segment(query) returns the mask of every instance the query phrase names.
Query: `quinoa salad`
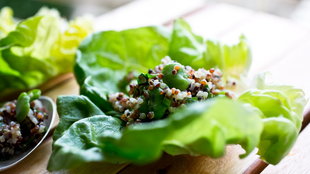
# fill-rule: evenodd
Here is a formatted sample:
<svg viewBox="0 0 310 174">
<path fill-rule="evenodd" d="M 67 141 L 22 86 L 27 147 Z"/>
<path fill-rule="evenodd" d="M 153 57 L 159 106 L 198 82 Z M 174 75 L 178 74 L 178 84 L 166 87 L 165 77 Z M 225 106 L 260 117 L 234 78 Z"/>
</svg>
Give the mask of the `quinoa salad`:
<svg viewBox="0 0 310 174">
<path fill-rule="evenodd" d="M 109 100 L 116 112 L 121 113 L 120 118 L 128 125 L 134 123 L 151 121 L 155 119 L 161 119 L 166 117 L 180 107 L 192 102 L 206 100 L 218 96 L 225 96 L 229 98 L 234 98 L 234 93 L 230 90 L 225 89 L 224 86 L 236 87 L 236 82 L 231 82 L 224 85 L 222 81 L 222 72 L 218 69 L 212 68 L 208 70 L 202 68 L 195 70 L 189 66 L 185 66 L 173 61 L 169 57 L 165 57 L 162 61 L 162 63 L 154 68 L 149 70 L 147 74 L 140 74 L 137 79 L 133 78 L 133 73 L 129 73 L 126 79 L 130 81 L 127 94 L 122 92 L 113 93 L 108 96 Z"/>
<path fill-rule="evenodd" d="M 23 152 L 36 145 L 41 139 L 43 135 L 46 130 L 46 126 L 44 124 L 44 120 L 48 118 L 47 111 L 43 107 L 41 101 L 36 99 L 39 96 L 34 96 L 31 92 L 27 94 L 24 93 L 16 100 L 5 103 L 0 109 L 0 161 L 7 160 L 18 154 Z M 26 115 L 20 114 L 25 111 L 27 111 Z M 28 100 L 22 100 L 24 99 L 30 99 Z M 20 101 L 27 101 L 23 102 Z"/>
</svg>

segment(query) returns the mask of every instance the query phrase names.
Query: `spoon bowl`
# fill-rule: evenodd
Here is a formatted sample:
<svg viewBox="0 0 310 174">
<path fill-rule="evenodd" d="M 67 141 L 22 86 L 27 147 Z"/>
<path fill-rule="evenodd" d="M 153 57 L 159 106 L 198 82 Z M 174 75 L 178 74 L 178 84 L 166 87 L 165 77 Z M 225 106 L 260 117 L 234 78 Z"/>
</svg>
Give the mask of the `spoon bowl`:
<svg viewBox="0 0 310 174">
<path fill-rule="evenodd" d="M 38 148 L 41 143 L 42 145 L 42 143 L 49 133 L 53 124 L 56 114 L 56 108 L 55 104 L 50 97 L 42 96 L 38 99 L 42 102 L 43 107 L 46 108 L 48 116 L 48 118 L 44 120 L 44 123 L 46 127 L 47 128 L 45 133 L 39 143 L 35 145 L 35 146 L 29 149 L 24 152 L 17 155 L 8 160 L 2 161 L 0 161 L 0 171 L 2 171 L 14 166 L 20 162 L 33 152 L 36 148 Z"/>
</svg>

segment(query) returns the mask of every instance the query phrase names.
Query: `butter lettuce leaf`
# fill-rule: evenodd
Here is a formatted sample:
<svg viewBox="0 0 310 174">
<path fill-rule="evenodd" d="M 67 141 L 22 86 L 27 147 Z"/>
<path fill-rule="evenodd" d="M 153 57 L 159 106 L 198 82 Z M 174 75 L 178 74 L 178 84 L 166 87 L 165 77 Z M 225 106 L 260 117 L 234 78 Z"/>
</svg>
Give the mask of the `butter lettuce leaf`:
<svg viewBox="0 0 310 174">
<path fill-rule="evenodd" d="M 291 86 L 281 85 L 274 85 L 266 84 L 263 76 L 260 76 L 257 90 L 255 88 L 243 93 L 238 100 L 243 102 L 248 103 L 257 108 L 262 112 L 262 119 L 264 127 L 259 146 L 258 147 L 259 150 L 258 153 L 263 159 L 269 163 L 273 164 L 277 164 L 284 157 L 288 154 L 291 148 L 295 142 L 297 138 L 298 134 L 300 130 L 303 117 L 303 109 L 307 101 L 304 94 L 303 90 Z"/>
<path fill-rule="evenodd" d="M 12 9 L 8 7 L 5 7 L 0 10 L 0 39 L 4 37 L 10 32 L 15 29 L 16 25 L 16 21 L 15 23 L 13 16 L 13 12 Z"/>
<path fill-rule="evenodd" d="M 194 68 L 198 68 L 203 67 L 205 66 L 206 60 L 204 54 L 206 50 L 206 47 L 204 41 L 205 41 L 203 37 L 196 35 L 192 32 L 191 27 L 184 20 L 180 19 L 179 19 L 174 22 L 173 31 L 172 33 L 169 51 L 169 56 L 180 63 L 186 65 L 190 65 Z"/>
<path fill-rule="evenodd" d="M 169 32 L 166 28 L 160 27 L 142 27 L 142 28 L 123 30 L 125 31 L 106 31 L 95 33 L 83 41 L 80 46 L 77 54 L 77 58 L 75 68 L 75 72 L 77 80 L 81 86 L 88 75 L 90 76 L 106 72 L 106 68 L 114 70 L 118 70 L 126 72 L 134 70 L 144 72 L 158 64 L 163 57 L 167 55 L 169 40 Z"/>
<path fill-rule="evenodd" d="M 243 76 L 247 76 L 246 75 L 250 67 L 252 61 L 251 56 L 251 51 L 247 42 L 245 36 L 240 36 L 239 41 L 238 43 L 231 45 L 222 44 L 219 42 L 210 40 L 206 41 L 207 50 L 205 53 L 205 64 L 206 68 L 208 68 L 217 67 L 223 71 L 224 76 L 226 76 L 226 78 L 230 78 L 239 79 Z"/>
<path fill-rule="evenodd" d="M 166 119 L 149 123 L 137 124 L 124 128 L 120 137 L 103 136 L 102 140 L 105 145 L 105 149 L 128 161 L 140 164 L 151 162 L 159 158 L 164 151 L 172 155 L 186 154 L 197 155 L 207 155 L 213 157 L 219 157 L 223 155 L 227 144 L 240 144 L 246 151 L 245 155 L 249 154 L 256 146 L 259 141 L 260 134 L 262 130 L 262 124 L 260 118 L 260 113 L 255 108 L 230 100 L 221 98 L 192 104 L 180 109 Z M 248 125 L 254 125 L 250 128 Z"/>
<path fill-rule="evenodd" d="M 100 109 L 85 96 L 59 96 L 57 100 L 57 110 L 60 115 L 61 113 L 60 122 L 55 131 L 53 137 L 54 142 L 53 145 L 53 151 L 48 168 L 50 170 L 57 170 L 74 167 L 86 162 L 104 161 L 107 157 L 103 154 L 103 150 L 100 148 L 102 144 L 100 138 L 102 134 L 118 134 L 122 123 L 120 119 L 105 115 Z"/>
<path fill-rule="evenodd" d="M 49 170 L 55 170 L 66 169 L 78 166 L 86 162 L 98 162 L 107 160 L 109 155 L 105 155 L 103 150 L 101 149 L 102 144 L 100 139 L 102 134 L 107 135 L 113 136 L 117 136 L 121 127 L 121 120 L 110 116 L 102 115 L 97 115 L 91 117 L 85 118 L 77 121 L 73 123 L 67 131 L 54 143 L 53 148 L 53 152 L 52 157 L 50 161 Z"/>
<path fill-rule="evenodd" d="M 55 140 L 62 136 L 62 133 L 68 129 L 73 123 L 81 119 L 95 115 L 102 115 L 104 114 L 100 109 L 96 107 L 96 105 L 91 102 L 90 101 L 87 97 L 83 96 L 59 96 L 57 100 L 57 111 L 62 114 L 62 117 L 60 118 L 60 122 L 53 136 Z"/>
<path fill-rule="evenodd" d="M 108 95 L 111 93 L 115 93 L 121 91 L 119 87 L 118 82 L 125 76 L 124 72 L 120 71 L 111 71 L 110 69 L 106 69 L 106 71 L 102 71 L 99 74 L 91 76 L 87 78 L 82 86 L 81 85 L 80 92 L 81 94 L 86 96 L 98 106 L 101 110 L 105 112 L 109 112 L 113 111 L 113 108 L 110 102 L 108 102 Z M 114 79 L 110 77 L 115 76 Z"/>
<path fill-rule="evenodd" d="M 72 110 L 82 110 L 86 107 L 97 111 L 97 107 L 88 100 L 85 103 L 84 97 L 79 97 L 67 96 L 58 99 L 58 112 L 61 116 L 61 122 L 72 118 L 85 117 L 71 124 L 68 129 L 62 129 L 62 125 L 55 131 L 62 132 L 62 136 L 54 137 L 53 152 L 49 162 L 48 170 L 56 170 L 72 168 L 82 163 L 87 162 L 103 161 L 115 163 L 133 162 L 139 164 L 145 164 L 153 161 L 159 158 L 164 151 L 173 155 L 183 154 L 202 155 L 208 155 L 212 157 L 221 157 L 225 152 L 225 146 L 228 144 L 240 144 L 246 151 L 245 155 L 249 154 L 257 145 L 259 141 L 262 128 L 262 123 L 260 117 L 261 112 L 249 105 L 223 98 L 219 98 L 212 100 L 192 104 L 187 107 L 181 108 L 175 113 L 171 115 L 166 119 L 152 122 L 132 125 L 125 127 L 120 119 L 112 116 L 100 116 L 85 114 L 78 112 L 67 111 L 70 104 Z M 67 103 L 62 106 L 61 103 Z M 82 105 L 76 105 L 77 102 Z"/>
<path fill-rule="evenodd" d="M 76 50 L 79 44 L 92 30 L 91 22 L 85 18 L 78 18 L 72 21 L 68 24 L 63 20 L 55 10 L 45 10 L 44 12 L 40 12 L 36 15 L 20 22 L 17 24 L 16 28 L 7 33 L 6 36 L 0 39 L 0 57 L 1 65 L 0 75 L 1 81 L 6 80 L 8 83 L 0 88 L 1 92 L 0 97 L 3 97 L 11 93 L 36 87 L 47 81 L 51 78 L 64 73 L 71 72 L 73 69 L 74 59 Z M 2 26 L 0 22 L 0 27 Z"/>
<path fill-rule="evenodd" d="M 207 40 L 202 37 L 195 34 L 193 32 L 189 25 L 182 19 L 179 19 L 175 21 L 171 38 L 170 46 L 169 51 L 169 56 L 180 63 L 185 65 L 189 65 L 194 68 L 200 68 L 202 67 L 206 69 L 215 68 L 220 68 L 226 78 L 240 79 L 240 76 L 245 76 L 251 64 L 251 52 L 246 40 L 245 36 L 240 36 L 239 42 L 235 44 L 230 45 L 223 44 L 217 41 L 211 40 Z"/>
</svg>

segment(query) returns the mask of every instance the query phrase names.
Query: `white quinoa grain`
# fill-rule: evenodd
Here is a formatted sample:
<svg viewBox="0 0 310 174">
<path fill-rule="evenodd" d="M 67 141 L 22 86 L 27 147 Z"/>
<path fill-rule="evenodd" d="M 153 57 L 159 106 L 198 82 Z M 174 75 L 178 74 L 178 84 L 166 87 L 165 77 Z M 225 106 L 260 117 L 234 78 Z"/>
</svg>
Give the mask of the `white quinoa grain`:
<svg viewBox="0 0 310 174">
<path fill-rule="evenodd" d="M 201 98 L 207 99 L 208 95 L 208 92 L 199 91 L 196 96 L 199 97 L 203 97 Z"/>
<path fill-rule="evenodd" d="M 146 118 L 146 114 L 144 113 L 140 113 L 139 118 L 143 120 L 144 119 Z"/>
<path fill-rule="evenodd" d="M 137 104 L 142 104 L 143 103 L 143 99 L 140 97 L 139 97 L 137 102 L 139 103 Z"/>
<path fill-rule="evenodd" d="M 36 125 L 38 124 L 38 121 L 36 117 L 34 116 L 34 112 L 31 110 L 29 110 L 28 115 L 27 115 L 30 120 Z"/>
</svg>

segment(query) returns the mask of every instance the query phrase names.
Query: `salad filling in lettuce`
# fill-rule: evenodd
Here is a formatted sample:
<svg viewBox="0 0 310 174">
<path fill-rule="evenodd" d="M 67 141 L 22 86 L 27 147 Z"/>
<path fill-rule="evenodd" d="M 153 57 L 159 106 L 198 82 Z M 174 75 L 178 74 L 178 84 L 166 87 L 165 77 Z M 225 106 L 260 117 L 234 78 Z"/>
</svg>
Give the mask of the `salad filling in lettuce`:
<svg viewBox="0 0 310 174">
<path fill-rule="evenodd" d="M 128 124 L 142 122 L 148 122 L 153 120 L 165 118 L 174 112 L 177 108 L 193 102 L 207 100 L 219 96 L 226 96 L 233 99 L 233 94 L 230 90 L 225 90 L 224 84 L 221 80 L 222 74 L 220 70 L 211 68 L 209 71 L 201 68 L 196 71 L 189 66 L 182 65 L 175 61 L 172 61 L 168 56 L 167 58 L 162 59 L 162 63 L 153 69 L 149 69 L 147 73 L 140 74 L 137 79 L 131 79 L 135 77 L 131 72 L 124 80 L 130 83 L 128 86 L 124 86 L 129 91 L 109 94 L 108 99 L 112 105 L 114 110 L 120 115 L 120 118 Z M 237 82 L 234 82 L 230 85 L 235 86 Z"/>
<path fill-rule="evenodd" d="M 235 45 L 225 45 L 194 34 L 188 24 L 182 20 L 176 20 L 172 30 L 162 27 L 144 27 L 119 31 L 106 31 L 94 33 L 82 42 L 77 53 L 76 63 L 74 68 L 75 76 L 80 86 L 80 96 L 60 96 L 57 100 L 57 105 L 60 122 L 54 133 L 53 151 L 49 161 L 48 170 L 53 171 L 73 168 L 85 163 L 94 162 L 125 163 L 144 164 L 152 162 L 160 158 L 163 153 L 174 155 L 186 154 L 193 155 L 205 155 L 215 158 L 224 156 L 226 144 L 238 144 L 246 151 L 239 157 L 244 158 L 256 148 L 262 159 L 272 164 L 276 164 L 289 152 L 297 137 L 301 125 L 303 108 L 306 102 L 303 91 L 290 86 L 272 86 L 261 83 L 257 88 L 249 89 L 241 88 L 243 78 L 247 73 L 251 61 L 250 50 L 244 37 Z"/>
</svg>

